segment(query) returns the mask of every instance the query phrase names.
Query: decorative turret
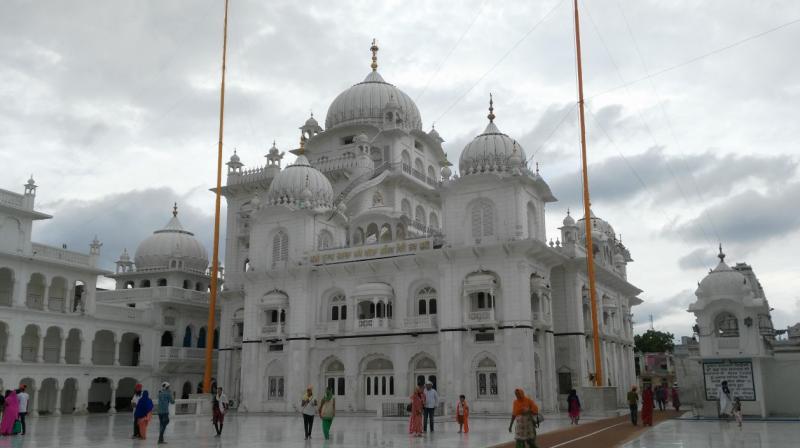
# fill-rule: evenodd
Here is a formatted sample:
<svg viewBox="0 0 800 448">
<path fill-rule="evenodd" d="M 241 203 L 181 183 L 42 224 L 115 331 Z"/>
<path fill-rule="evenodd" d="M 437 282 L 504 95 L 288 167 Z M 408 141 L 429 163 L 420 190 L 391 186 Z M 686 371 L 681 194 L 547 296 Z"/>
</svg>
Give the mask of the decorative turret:
<svg viewBox="0 0 800 448">
<path fill-rule="evenodd" d="M 561 231 L 561 238 L 564 244 L 565 245 L 569 244 L 573 244 L 577 242 L 578 234 L 578 229 L 575 221 L 570 214 L 569 208 L 566 216 L 562 222 L 563 226 L 559 228 Z"/>
<path fill-rule="evenodd" d="M 32 210 L 34 206 L 35 197 L 38 186 L 36 185 L 32 174 L 24 187 L 24 191 L 23 204 L 27 209 Z"/>
<path fill-rule="evenodd" d="M 133 263 L 128 252 L 126 248 L 124 248 L 122 253 L 120 254 L 119 259 L 115 262 L 116 266 L 116 273 L 122 273 L 131 272 L 133 269 Z"/>
<path fill-rule="evenodd" d="M 241 162 L 236 150 L 234 148 L 234 152 L 230 159 L 226 164 L 228 167 L 228 175 L 235 174 L 241 174 L 242 167 L 245 165 Z"/>
<path fill-rule="evenodd" d="M 276 142 L 274 140 L 272 146 L 269 150 L 267 155 L 265 155 L 268 162 L 266 169 L 269 177 L 275 177 L 280 171 L 280 163 L 284 156 L 285 152 L 280 152 L 276 146 Z"/>
<path fill-rule="evenodd" d="M 324 130 L 322 128 L 314 117 L 313 112 L 311 112 L 309 117 L 304 124 L 304 125 L 299 128 L 305 137 L 310 139 Z"/>
<path fill-rule="evenodd" d="M 96 234 L 92 241 L 89 246 L 90 246 L 90 263 L 92 266 L 96 266 L 96 263 L 100 255 L 100 250 L 103 245 L 98 238 Z"/>
</svg>

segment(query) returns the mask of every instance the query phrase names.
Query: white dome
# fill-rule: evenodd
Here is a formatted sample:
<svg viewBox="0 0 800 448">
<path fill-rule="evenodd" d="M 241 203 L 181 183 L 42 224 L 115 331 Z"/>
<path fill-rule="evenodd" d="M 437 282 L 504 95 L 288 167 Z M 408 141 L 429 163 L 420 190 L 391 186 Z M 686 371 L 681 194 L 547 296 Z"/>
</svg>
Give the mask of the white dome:
<svg viewBox="0 0 800 448">
<path fill-rule="evenodd" d="M 293 205 L 299 208 L 332 208 L 334 196 L 332 185 L 325 175 L 311 166 L 307 158 L 303 155 L 299 155 L 294 163 L 278 173 L 273 180 L 268 191 L 269 202 L 275 205 Z"/>
<path fill-rule="evenodd" d="M 421 130 L 422 126 L 421 118 L 418 108 L 409 96 L 393 85 L 386 82 L 377 71 L 372 71 L 363 82 L 354 85 L 337 96 L 331 104 L 328 110 L 325 125 L 326 131 L 338 126 L 356 124 L 368 124 L 378 126 L 383 124 L 383 110 L 391 101 L 402 111 L 404 123 L 406 128 Z"/>
<path fill-rule="evenodd" d="M 616 234 L 612 226 L 606 221 L 600 218 L 596 217 L 592 210 L 590 210 L 591 224 L 593 237 L 599 237 L 611 239 L 616 239 Z M 582 218 L 577 221 L 581 223 L 578 227 L 581 235 L 585 234 L 585 229 L 584 218 Z"/>
<path fill-rule="evenodd" d="M 140 243 L 135 253 L 134 259 L 137 271 L 180 268 L 205 273 L 208 266 L 208 255 L 204 246 L 195 238 L 193 233 L 184 230 L 178 218 L 176 208 L 172 218 L 163 229 L 157 231 Z M 181 262 L 177 265 L 173 265 L 171 261 Z"/>
<path fill-rule="evenodd" d="M 523 148 L 514 140 L 500 131 L 494 123 L 490 121 L 483 133 L 475 137 L 462 151 L 459 161 L 459 170 L 462 176 L 466 175 L 493 172 L 506 172 L 520 165 L 526 166 L 526 156 Z"/>
<path fill-rule="evenodd" d="M 733 299 L 738 299 L 747 295 L 749 291 L 746 282 L 746 278 L 744 275 L 730 267 L 724 262 L 725 254 L 720 251 L 719 256 L 720 260 L 719 264 L 699 283 L 698 293 L 706 297 L 717 297 Z"/>
<path fill-rule="evenodd" d="M 565 226 L 573 226 L 575 225 L 575 221 L 570 214 L 568 210 L 567 215 L 563 220 L 562 223 Z"/>
</svg>

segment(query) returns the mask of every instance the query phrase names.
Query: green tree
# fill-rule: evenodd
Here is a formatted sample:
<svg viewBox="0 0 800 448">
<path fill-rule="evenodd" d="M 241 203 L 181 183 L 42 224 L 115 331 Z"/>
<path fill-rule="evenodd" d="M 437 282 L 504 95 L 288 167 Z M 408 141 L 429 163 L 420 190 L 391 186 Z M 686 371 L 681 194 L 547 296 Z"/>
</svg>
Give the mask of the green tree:
<svg viewBox="0 0 800 448">
<path fill-rule="evenodd" d="M 655 330 L 649 330 L 641 335 L 635 335 L 634 339 L 635 348 L 638 352 L 647 353 L 672 352 L 674 348 L 674 334 L 667 332 L 663 332 Z"/>
</svg>

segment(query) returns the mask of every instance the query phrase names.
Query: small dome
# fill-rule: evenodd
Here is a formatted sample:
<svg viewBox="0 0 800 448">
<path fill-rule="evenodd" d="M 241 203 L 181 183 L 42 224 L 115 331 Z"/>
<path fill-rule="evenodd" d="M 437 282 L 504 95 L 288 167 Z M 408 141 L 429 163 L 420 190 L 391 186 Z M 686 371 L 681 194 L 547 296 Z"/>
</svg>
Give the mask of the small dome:
<svg viewBox="0 0 800 448">
<path fill-rule="evenodd" d="M 568 211 L 567 210 L 567 215 L 563 220 L 562 222 L 564 226 L 573 226 L 575 225 L 575 221 Z"/>
<path fill-rule="evenodd" d="M 625 257 L 620 253 L 616 253 L 614 256 L 614 263 L 617 264 L 624 264 L 625 262 Z"/>
<path fill-rule="evenodd" d="M 388 105 L 400 109 L 403 114 L 404 125 L 411 129 L 422 130 L 422 123 L 420 113 L 416 105 L 409 96 L 393 85 L 386 82 L 377 71 L 371 71 L 362 82 L 354 85 L 337 96 L 328 109 L 325 124 L 327 130 L 340 126 L 355 124 L 368 124 L 378 126 L 383 124 L 383 110 Z"/>
<path fill-rule="evenodd" d="M 366 134 L 362 132 L 363 133 L 359 133 L 354 139 L 354 142 L 358 144 L 367 143 L 369 142 L 369 139 Z"/>
<path fill-rule="evenodd" d="M 278 173 L 273 180 L 268 191 L 268 197 L 270 202 L 275 205 L 291 205 L 301 208 L 332 208 L 334 196 L 332 185 L 325 175 L 311 166 L 305 155 L 299 155 L 294 163 Z"/>
<path fill-rule="evenodd" d="M 319 124 L 315 118 L 314 119 L 313 112 L 308 119 L 306 121 L 304 125 L 306 127 L 319 127 Z"/>
<path fill-rule="evenodd" d="M 208 255 L 206 249 L 194 236 L 192 232 L 184 230 L 177 216 L 177 206 L 173 211 L 173 217 L 164 228 L 156 231 L 150 236 L 140 243 L 136 250 L 134 259 L 137 271 L 170 269 L 176 267 L 172 262 L 181 262 L 182 268 L 198 272 L 205 273 L 208 263 Z"/>
<path fill-rule="evenodd" d="M 720 260 L 719 264 L 698 284 L 698 294 L 707 297 L 716 297 L 732 299 L 738 299 L 747 295 L 750 290 L 747 285 L 745 276 L 739 272 L 731 268 L 724 262 L 725 256 L 720 245 L 720 252 L 718 256 Z"/>
<path fill-rule="evenodd" d="M 237 153 L 235 149 L 234 152 L 232 156 L 230 157 L 229 164 L 236 164 L 240 163 L 240 158 Z"/>
<path fill-rule="evenodd" d="M 130 261 L 130 257 L 128 253 L 126 248 L 124 248 L 122 253 L 121 253 L 118 261 L 121 262 L 128 262 Z"/>
<path fill-rule="evenodd" d="M 607 239 L 616 239 L 616 234 L 612 226 L 606 221 L 595 216 L 593 210 L 590 210 L 591 224 L 593 237 L 598 237 L 604 240 Z M 581 234 L 585 233 L 585 227 L 582 223 L 579 227 Z M 584 218 L 580 218 L 577 222 L 584 222 Z"/>
<path fill-rule="evenodd" d="M 449 166 L 445 165 L 446 166 L 443 166 L 441 170 L 441 174 L 444 179 L 448 179 L 451 177 L 452 173 L 452 172 Z"/>
<path fill-rule="evenodd" d="M 444 140 L 436 130 L 434 126 L 433 125 L 431 129 L 428 133 L 429 136 L 433 139 L 439 142 L 444 142 Z"/>
<path fill-rule="evenodd" d="M 505 172 L 516 166 L 515 163 L 525 166 L 526 156 L 523 148 L 514 140 L 499 130 L 491 120 L 484 131 L 473 139 L 463 150 L 459 162 L 459 170 L 462 176 L 465 175 L 492 172 Z"/>
</svg>

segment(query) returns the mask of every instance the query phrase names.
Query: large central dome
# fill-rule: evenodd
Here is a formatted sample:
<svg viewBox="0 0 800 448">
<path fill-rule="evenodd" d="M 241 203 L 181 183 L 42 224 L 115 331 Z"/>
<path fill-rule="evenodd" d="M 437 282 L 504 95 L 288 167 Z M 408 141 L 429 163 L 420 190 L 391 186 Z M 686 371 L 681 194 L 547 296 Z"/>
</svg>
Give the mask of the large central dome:
<svg viewBox="0 0 800 448">
<path fill-rule="evenodd" d="M 193 232 L 185 231 L 177 217 L 177 207 L 174 208 L 172 218 L 164 228 L 156 231 L 146 239 L 140 243 L 135 253 L 135 263 L 138 271 L 157 270 L 162 270 L 178 268 L 204 273 L 208 265 L 208 256 L 205 248 L 194 236 Z"/>
<path fill-rule="evenodd" d="M 409 96 L 393 85 L 386 82 L 377 71 L 372 71 L 363 82 L 354 85 L 337 96 L 328 109 L 325 124 L 325 129 L 329 130 L 338 126 L 353 124 L 367 124 L 379 126 L 383 123 L 382 113 L 385 106 L 392 100 L 396 102 L 402 112 L 406 126 L 412 129 L 421 130 L 422 126 L 421 118 L 418 108 Z"/>
<path fill-rule="evenodd" d="M 410 97 L 392 84 L 386 82 L 377 71 L 377 54 L 378 48 L 374 41 L 370 49 L 373 53 L 371 71 L 362 82 L 354 85 L 337 96 L 331 104 L 328 110 L 325 123 L 325 129 L 329 130 L 339 126 L 355 124 L 367 124 L 379 126 L 384 122 L 383 117 L 384 108 L 389 104 L 401 110 L 404 128 L 421 130 L 422 126 L 420 113 L 416 105 Z"/>
</svg>

